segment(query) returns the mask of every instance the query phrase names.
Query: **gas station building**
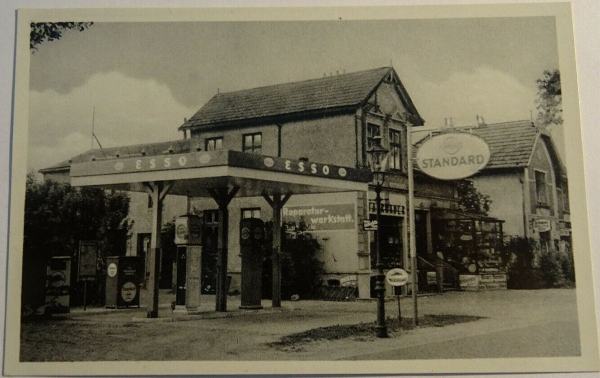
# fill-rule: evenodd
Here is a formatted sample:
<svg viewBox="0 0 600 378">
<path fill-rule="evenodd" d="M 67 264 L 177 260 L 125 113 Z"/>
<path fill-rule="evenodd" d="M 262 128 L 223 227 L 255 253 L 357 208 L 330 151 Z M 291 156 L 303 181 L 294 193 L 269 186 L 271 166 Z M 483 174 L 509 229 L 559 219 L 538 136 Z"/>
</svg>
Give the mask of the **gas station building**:
<svg viewBox="0 0 600 378">
<path fill-rule="evenodd" d="M 242 219 L 255 218 L 273 222 L 276 229 L 284 222 L 304 222 L 322 247 L 319 258 L 324 264 L 323 284 L 356 287 L 358 298 L 371 298 L 375 270 L 373 232 L 363 230 L 363 220 L 373 220 L 376 210 L 367 154 L 376 137 L 381 137 L 383 146 L 389 150 L 386 178 L 381 195 L 383 199 L 379 228 L 382 238 L 381 255 L 387 269 L 398 267 L 411 270 L 408 254 L 408 168 L 406 123 L 410 122 L 416 129 L 424 124 L 394 68 L 385 67 L 365 71 L 226 93 L 218 93 L 180 127 L 183 138 L 175 141 L 91 150 L 41 171 L 47 179 L 67 181 L 76 186 L 93 186 L 132 192 L 130 218 L 135 221 L 127 255 L 144 256 L 148 289 L 157 285 L 160 260 L 155 257 L 161 243 L 156 236 L 163 224 L 185 214 L 199 214 L 203 219 L 201 249 L 192 253 L 201 261 L 201 271 L 216 271 L 217 311 L 226 311 L 227 276 L 231 277 L 228 291 L 256 288 L 244 274 L 240 227 Z M 419 291 L 459 287 L 458 274 L 503 275 L 503 263 L 500 256 L 503 222 L 497 219 L 464 213 L 459 208 L 455 185 L 452 181 L 437 180 L 415 171 L 415 229 Z M 436 283 L 436 267 L 444 266 L 444 283 Z M 281 253 L 279 240 L 273 240 L 273 259 Z M 463 252 L 449 257 L 443 253 L 442 248 Z M 485 261 L 476 261 L 482 249 L 486 250 Z M 395 293 L 390 285 L 385 295 Z M 276 307 L 281 298 L 273 298 Z"/>
</svg>

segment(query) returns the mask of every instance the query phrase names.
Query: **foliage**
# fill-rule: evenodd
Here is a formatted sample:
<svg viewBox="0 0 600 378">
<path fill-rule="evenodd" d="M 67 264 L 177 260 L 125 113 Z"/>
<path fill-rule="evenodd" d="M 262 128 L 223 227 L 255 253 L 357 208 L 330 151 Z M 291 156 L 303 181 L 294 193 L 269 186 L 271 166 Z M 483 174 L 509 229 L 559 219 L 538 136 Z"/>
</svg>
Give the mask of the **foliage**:
<svg viewBox="0 0 600 378">
<path fill-rule="evenodd" d="M 555 70 L 551 71 L 545 70 L 542 78 L 536 80 L 538 87 L 537 100 L 536 100 L 538 112 L 537 121 L 538 124 L 547 126 L 552 124 L 561 125 L 563 124 L 562 112 L 562 98 L 561 87 L 560 70 Z"/>
<path fill-rule="evenodd" d="M 94 23 L 90 22 L 60 22 L 56 23 L 50 22 L 44 22 L 40 23 L 30 23 L 31 30 L 30 33 L 30 50 L 36 50 L 38 45 L 45 41 L 51 41 L 60 39 L 63 35 L 64 31 L 72 29 L 82 31 L 90 27 Z"/>
<path fill-rule="evenodd" d="M 297 224 L 284 222 L 282 226 L 281 287 L 281 292 L 282 298 L 286 299 L 296 294 L 303 298 L 308 298 L 321 283 L 321 275 L 324 271 L 323 266 L 323 262 L 319 261 L 316 255 L 321 248 L 317 240 L 307 230 L 308 228 L 304 222 Z M 265 254 L 266 259 L 263 265 L 263 296 L 271 296 L 270 288 L 272 280 L 272 263 L 271 259 L 272 249 L 272 222 L 267 222 L 266 226 L 267 232 L 267 242 L 265 246 Z"/>
<path fill-rule="evenodd" d="M 546 251 L 542 251 L 540 257 L 540 269 L 541 275 L 547 287 L 559 287 L 565 285 L 565 276 L 563 272 L 561 260 L 557 251 L 553 250 L 548 250 Z"/>
<path fill-rule="evenodd" d="M 474 182 L 470 180 L 462 180 L 457 182 L 457 192 L 459 204 L 463 210 L 472 213 L 487 216 L 492 202 L 489 196 L 485 195 L 478 191 L 474 184 Z"/>
<path fill-rule="evenodd" d="M 516 269 L 531 269 L 534 265 L 535 253 L 537 246 L 535 239 L 519 236 L 513 236 L 507 241 L 505 249 L 509 255 L 515 256 L 510 260 L 509 266 Z"/>
<path fill-rule="evenodd" d="M 33 268 L 27 265 L 32 264 L 44 267 L 52 256 L 71 256 L 73 269 L 77 266 L 79 244 L 80 240 L 96 240 L 102 242 L 98 260 L 98 270 L 103 271 L 106 257 L 124 255 L 126 251 L 126 244 L 132 224 L 127 218 L 130 200 L 127 194 L 119 192 L 110 192 L 95 188 L 74 188 L 69 185 L 48 180 L 42 183 L 36 181 L 33 172 L 27 176 L 25 201 L 23 259 L 28 263 L 23 265 L 23 286 L 30 285 L 28 279 L 35 281 L 36 277 L 31 277 Z M 76 286 L 78 277 L 74 269 L 71 275 L 71 286 Z"/>
</svg>

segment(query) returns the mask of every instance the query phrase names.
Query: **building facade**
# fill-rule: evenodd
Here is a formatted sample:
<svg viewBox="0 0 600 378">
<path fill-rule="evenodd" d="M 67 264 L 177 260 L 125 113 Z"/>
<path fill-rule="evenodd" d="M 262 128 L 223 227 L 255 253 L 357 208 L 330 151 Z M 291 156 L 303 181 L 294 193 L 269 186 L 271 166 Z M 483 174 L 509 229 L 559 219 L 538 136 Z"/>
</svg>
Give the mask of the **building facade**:
<svg viewBox="0 0 600 378">
<path fill-rule="evenodd" d="M 197 151 L 229 150 L 264 156 L 287 159 L 285 169 L 291 172 L 326 168 L 328 164 L 351 168 L 368 168 L 368 151 L 378 137 L 390 152 L 387 161 L 387 173 L 381 194 L 383 199 L 379 229 L 382 235 L 381 258 L 386 270 L 397 267 L 411 269 L 408 253 L 408 168 L 406 123 L 410 122 L 416 130 L 424 123 L 394 69 L 383 68 L 298 82 L 217 94 L 180 127 L 184 139 L 148 145 L 126 146 L 88 152 L 41 171 L 47 178 L 67 180 L 71 162 L 103 160 L 124 157 L 164 155 Z M 415 171 L 416 246 L 419 291 L 460 287 L 459 276 L 502 274 L 501 247 L 502 221 L 461 212 L 454 182 L 437 180 Z M 376 214 L 375 193 L 371 186 L 367 192 L 351 192 L 292 195 L 282 211 L 283 222 L 304 222 L 322 247 L 318 257 L 324 264 L 323 283 L 332 286 L 355 286 L 359 298 L 373 297 L 375 262 L 374 232 L 364 230 L 362 221 L 374 219 Z M 200 214 L 204 221 L 202 264 L 203 290 L 210 293 L 217 252 L 218 207 L 214 199 L 202 197 L 167 196 L 162 218 L 166 223 L 179 215 L 191 213 Z M 239 224 L 245 218 L 273 219 L 273 211 L 263 197 L 234 197 L 229 205 L 227 250 L 231 292 L 241 287 L 241 259 Z M 135 221 L 127 254 L 145 256 L 150 230 L 148 214 L 152 206 L 145 194 L 133 193 L 130 216 Z M 163 256 L 162 275 L 175 262 Z M 483 187 L 491 170 L 477 176 Z M 387 295 L 396 293 L 392 287 L 387 287 Z"/>
<path fill-rule="evenodd" d="M 567 173 L 558 153 L 550 133 L 543 128 L 537 127 L 530 121 L 518 121 L 494 124 L 483 124 L 473 129 L 473 133 L 483 138 L 490 145 L 491 157 L 485 170 L 473 177 L 474 184 L 483 193 L 489 196 L 494 202 L 491 207 L 490 215 L 505 220 L 504 231 L 507 236 L 520 236 L 534 239 L 538 243 L 540 251 L 548 251 L 552 249 L 563 252 L 571 251 L 571 231 Z"/>
</svg>

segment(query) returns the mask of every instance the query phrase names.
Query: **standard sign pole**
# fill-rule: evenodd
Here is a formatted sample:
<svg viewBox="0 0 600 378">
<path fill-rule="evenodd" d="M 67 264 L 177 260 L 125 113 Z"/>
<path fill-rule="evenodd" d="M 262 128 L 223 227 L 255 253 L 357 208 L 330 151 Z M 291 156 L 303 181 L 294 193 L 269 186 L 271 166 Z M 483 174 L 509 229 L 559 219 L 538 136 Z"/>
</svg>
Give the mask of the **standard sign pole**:
<svg viewBox="0 0 600 378">
<path fill-rule="evenodd" d="M 413 306 L 414 310 L 413 319 L 414 325 L 418 326 L 418 313 L 417 290 L 417 259 L 416 255 L 415 218 L 414 195 L 413 159 L 412 132 L 412 126 L 410 122 L 407 122 L 407 145 L 408 167 L 408 189 L 409 209 L 408 213 L 409 217 L 409 253 L 411 261 L 412 292 Z"/>
<path fill-rule="evenodd" d="M 395 286 L 403 286 L 407 283 L 409 278 L 408 273 L 404 270 L 399 268 L 395 268 L 390 270 L 386 275 L 386 280 L 390 285 Z M 398 307 L 398 323 L 401 330 L 401 323 L 402 319 L 401 310 L 400 299 L 400 295 L 397 295 Z"/>
</svg>

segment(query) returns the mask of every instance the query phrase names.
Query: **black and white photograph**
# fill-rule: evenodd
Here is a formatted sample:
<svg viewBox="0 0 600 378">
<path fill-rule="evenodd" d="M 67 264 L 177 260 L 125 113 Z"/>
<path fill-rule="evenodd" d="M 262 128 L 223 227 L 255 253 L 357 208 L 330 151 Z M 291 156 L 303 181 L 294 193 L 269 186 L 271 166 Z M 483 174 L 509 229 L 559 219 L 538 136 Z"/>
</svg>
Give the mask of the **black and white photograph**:
<svg viewBox="0 0 600 378">
<path fill-rule="evenodd" d="M 570 3 L 535 4 L 285 8 L 21 9 L 17 14 L 4 372 L 11 375 L 316 374 L 480 373 L 596 371 L 600 368 L 578 92 Z"/>
</svg>

